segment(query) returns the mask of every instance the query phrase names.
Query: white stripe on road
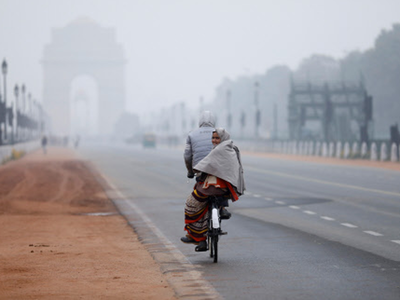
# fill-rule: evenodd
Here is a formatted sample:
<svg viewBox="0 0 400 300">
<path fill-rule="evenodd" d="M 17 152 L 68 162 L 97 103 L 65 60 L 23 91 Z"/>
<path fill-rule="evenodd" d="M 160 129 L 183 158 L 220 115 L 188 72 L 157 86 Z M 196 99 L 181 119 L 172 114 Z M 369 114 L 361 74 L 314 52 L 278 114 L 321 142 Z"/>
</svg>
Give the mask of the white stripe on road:
<svg viewBox="0 0 400 300">
<path fill-rule="evenodd" d="M 358 228 L 358 226 L 348 223 L 341 223 L 341 225 L 342 225 L 349 228 Z"/>
<path fill-rule="evenodd" d="M 373 189 L 350 185 L 332 182 L 317 179 L 309 178 L 302 176 L 293 175 L 284 173 L 265 170 L 257 169 L 259 168 L 251 167 L 247 166 L 246 169 L 248 170 L 252 170 L 261 173 L 270 174 L 288 178 L 292 178 L 295 179 L 309 182 L 313 182 L 327 185 L 336 186 L 345 188 L 349 188 L 369 192 L 379 193 L 377 194 L 393 195 L 399 197 L 400 197 L 400 193 L 386 191 Z"/>
<path fill-rule="evenodd" d="M 329 221 L 335 221 L 335 219 L 327 216 L 321 216 L 321 220 L 322 219 Z"/>
<path fill-rule="evenodd" d="M 339 223 L 343 226 L 350 228 L 357 228 L 359 227 L 355 225 L 350 223 Z M 384 235 L 377 232 L 371 231 L 365 231 L 363 232 L 374 236 L 382 236 Z M 322 216 L 319 218 L 329 221 L 335 221 L 335 219 L 327 216 Z M 306 210 L 303 211 L 303 212 L 310 215 L 315 215 L 316 213 L 312 211 Z M 275 201 L 276 204 L 284 205 L 287 204 L 283 201 Z M 288 207 L 296 210 L 300 209 L 300 207 L 292 205 Z M 393 243 L 400 244 L 400 240 L 392 240 Z M 268 197 L 264 197 L 264 199 L 268 201 L 274 200 Z M 261 197 L 260 195 L 256 194 L 252 195 L 257 198 Z M 289 175 L 287 176 L 291 177 L 295 177 L 297 176 Z M 311 181 L 318 181 L 319 183 L 319 180 L 308 180 Z M 332 184 L 335 185 L 341 185 L 339 184 Z M 364 189 L 364 188 L 358 188 L 360 189 Z M 351 186 L 346 186 L 349 187 L 353 187 Z M 273 172 L 271 173 L 275 173 L 277 172 Z M 353 188 L 357 188 L 359 187 L 355 187 Z M 365 190 L 369 190 L 367 189 L 365 189 Z M 322 182 L 325 183 L 327 182 Z M 391 194 L 393 193 L 388 193 Z"/>
<path fill-rule="evenodd" d="M 375 236 L 384 236 L 382 234 L 372 231 L 364 231 L 365 233 Z"/>
</svg>

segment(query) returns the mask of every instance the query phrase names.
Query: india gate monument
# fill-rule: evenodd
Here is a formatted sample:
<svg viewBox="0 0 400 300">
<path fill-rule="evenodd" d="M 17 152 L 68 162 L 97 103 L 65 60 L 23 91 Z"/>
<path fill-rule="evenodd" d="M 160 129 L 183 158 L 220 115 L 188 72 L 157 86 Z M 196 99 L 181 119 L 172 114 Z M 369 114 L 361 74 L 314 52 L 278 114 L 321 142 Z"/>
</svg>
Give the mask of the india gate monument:
<svg viewBox="0 0 400 300">
<path fill-rule="evenodd" d="M 125 69 L 126 61 L 124 57 L 122 46 L 116 42 L 115 32 L 114 28 L 105 28 L 87 18 L 81 18 L 72 22 L 65 27 L 53 29 L 50 44 L 46 45 L 41 63 L 43 67 L 43 104 L 51 119 L 51 131 L 55 134 L 81 134 L 86 135 L 111 134 L 114 130 L 114 124 L 125 109 Z"/>
</svg>

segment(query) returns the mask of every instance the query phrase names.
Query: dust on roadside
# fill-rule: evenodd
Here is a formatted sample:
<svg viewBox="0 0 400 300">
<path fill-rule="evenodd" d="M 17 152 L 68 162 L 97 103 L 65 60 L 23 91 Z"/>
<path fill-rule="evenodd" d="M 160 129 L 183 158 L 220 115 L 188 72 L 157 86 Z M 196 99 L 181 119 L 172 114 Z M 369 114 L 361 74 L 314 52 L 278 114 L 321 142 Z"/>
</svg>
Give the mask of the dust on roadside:
<svg viewBox="0 0 400 300">
<path fill-rule="evenodd" d="M 174 299 L 174 292 L 157 264 L 139 240 L 124 218 L 118 214 L 115 208 L 84 162 L 76 158 L 72 150 L 61 148 L 49 148 L 47 156 L 39 151 L 0 167 L 0 245 L 0 299 L 96 299 L 100 298 L 125 299 Z"/>
</svg>

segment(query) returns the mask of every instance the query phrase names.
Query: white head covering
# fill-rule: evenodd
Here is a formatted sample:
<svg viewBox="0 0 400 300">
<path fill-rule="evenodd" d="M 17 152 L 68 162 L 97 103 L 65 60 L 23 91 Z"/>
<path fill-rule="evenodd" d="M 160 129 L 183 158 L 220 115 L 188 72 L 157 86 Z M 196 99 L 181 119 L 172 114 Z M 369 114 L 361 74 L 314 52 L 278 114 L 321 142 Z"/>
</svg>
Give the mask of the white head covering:
<svg viewBox="0 0 400 300">
<path fill-rule="evenodd" d="M 224 142 L 225 141 L 230 139 L 230 134 L 223 128 L 216 128 L 213 132 L 213 133 L 216 132 L 220 138 L 220 143 Z M 215 146 L 213 147 L 215 148 L 217 146 L 219 146 L 217 145 Z"/>
</svg>

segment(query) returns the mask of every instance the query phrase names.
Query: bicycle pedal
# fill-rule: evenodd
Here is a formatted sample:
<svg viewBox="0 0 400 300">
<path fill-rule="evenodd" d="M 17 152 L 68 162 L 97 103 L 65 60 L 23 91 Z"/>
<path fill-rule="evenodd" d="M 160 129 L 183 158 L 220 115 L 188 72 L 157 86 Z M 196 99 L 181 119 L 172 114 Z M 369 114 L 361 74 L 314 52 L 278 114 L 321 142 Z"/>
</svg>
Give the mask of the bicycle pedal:
<svg viewBox="0 0 400 300">
<path fill-rule="evenodd" d="M 218 234 L 221 235 L 227 235 L 229 233 L 227 232 L 222 232 L 222 231 Z"/>
</svg>

